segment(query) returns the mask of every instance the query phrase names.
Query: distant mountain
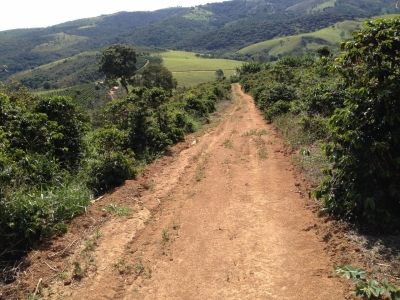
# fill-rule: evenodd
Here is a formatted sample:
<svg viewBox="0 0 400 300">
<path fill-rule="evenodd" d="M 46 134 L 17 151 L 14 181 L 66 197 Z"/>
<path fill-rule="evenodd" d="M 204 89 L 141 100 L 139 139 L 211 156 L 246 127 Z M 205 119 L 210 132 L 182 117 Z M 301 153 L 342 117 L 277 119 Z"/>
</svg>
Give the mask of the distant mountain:
<svg viewBox="0 0 400 300">
<path fill-rule="evenodd" d="M 33 70 L 38 67 L 78 55 L 83 52 L 101 51 L 106 46 L 117 43 L 131 44 L 136 48 L 142 46 L 175 49 L 212 53 L 217 56 L 244 59 L 249 55 L 237 51 L 247 46 L 275 38 L 300 34 L 311 33 L 341 21 L 385 13 L 397 13 L 396 2 L 391 0 L 232 0 L 219 3 L 212 3 L 189 8 L 179 7 L 159 10 L 152 12 L 123 12 L 91 18 L 76 20 L 45 28 L 12 30 L 0 32 L 0 65 L 8 65 L 8 74 L 0 73 L 0 80 L 5 80 L 9 76 L 25 70 Z M 64 69 L 72 70 L 77 74 L 87 74 L 77 69 L 83 68 L 82 62 L 75 67 L 64 65 Z M 36 86 L 41 80 L 38 76 L 27 81 Z M 95 62 L 96 55 L 90 55 L 91 64 Z M 29 74 L 41 74 L 45 74 L 40 71 Z M 89 79 L 93 76 L 84 75 Z M 73 82 L 72 78 L 67 82 Z M 89 69 L 87 64 L 84 68 Z"/>
<path fill-rule="evenodd" d="M 6 64 L 10 75 L 18 72 L 29 69 L 61 59 L 69 57 L 86 51 L 95 50 L 118 42 L 117 36 L 122 33 L 140 27 L 156 23 L 169 18 L 183 11 L 187 11 L 187 8 L 179 7 L 159 10 L 152 12 L 124 12 L 92 18 L 76 20 L 45 28 L 25 29 L 20 29 L 4 31 L 0 32 L 0 61 L 2 65 Z M 0 80 L 5 80 L 6 76 L 0 74 Z"/>
</svg>

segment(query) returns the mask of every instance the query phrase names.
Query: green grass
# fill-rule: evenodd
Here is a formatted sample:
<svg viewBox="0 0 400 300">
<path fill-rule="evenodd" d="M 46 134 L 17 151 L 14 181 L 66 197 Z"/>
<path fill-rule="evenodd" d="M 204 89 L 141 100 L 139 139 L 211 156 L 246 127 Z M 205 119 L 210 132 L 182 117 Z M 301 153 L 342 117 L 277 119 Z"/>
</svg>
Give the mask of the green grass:
<svg viewBox="0 0 400 300">
<path fill-rule="evenodd" d="M 364 24 L 364 19 L 358 19 L 354 20 L 348 20 L 337 23 L 333 25 L 314 32 L 277 38 L 254 44 L 236 51 L 241 54 L 252 54 L 259 53 L 266 50 L 270 56 L 272 55 L 277 56 L 300 51 L 307 52 L 314 52 L 319 48 L 323 46 L 329 46 L 333 52 L 339 52 L 339 45 L 341 41 L 351 38 L 351 32 L 359 29 Z M 375 16 L 372 18 L 392 18 L 398 15 L 387 14 Z M 333 0 L 318 5 L 314 10 L 320 9 L 323 7 L 328 7 Z"/>
<path fill-rule="evenodd" d="M 214 81 L 216 79 L 215 74 L 215 70 L 210 70 L 212 71 L 203 71 L 173 72 L 173 77 L 177 79 L 178 83 L 178 87 L 189 87 L 198 85 L 198 84 L 210 81 Z M 235 70 L 225 70 L 227 69 L 223 70 L 225 77 L 229 78 L 231 76 L 235 73 Z"/>
<path fill-rule="evenodd" d="M 31 52 L 35 53 L 42 52 L 50 52 L 62 50 L 63 48 L 71 46 L 78 43 L 79 42 L 88 39 L 88 37 L 73 35 L 71 35 L 63 33 L 57 33 L 47 36 L 52 38 L 52 40 L 46 43 L 43 43 L 38 45 L 31 50 Z"/>
<path fill-rule="evenodd" d="M 310 10 L 311 12 L 315 12 L 322 11 L 326 8 L 330 7 L 334 7 L 336 0 L 329 0 L 327 1 L 322 3 L 311 9 Z"/>
<path fill-rule="evenodd" d="M 254 44 L 239 50 L 238 53 L 245 54 L 252 54 L 264 51 L 268 51 L 269 55 L 278 55 L 293 52 L 296 48 L 305 50 L 314 51 L 320 47 L 326 45 L 330 46 L 333 51 L 338 51 L 339 45 L 341 41 L 350 37 L 350 33 L 358 28 L 358 26 L 362 25 L 364 21 L 362 20 L 347 20 L 345 21 L 336 23 L 335 25 L 316 31 L 316 32 L 278 38 Z"/>
<path fill-rule="evenodd" d="M 196 57 L 196 53 L 192 52 L 178 51 L 167 51 L 159 54 L 163 58 L 164 64 L 173 74 L 173 76 L 177 79 L 179 88 L 185 86 L 187 87 L 194 86 L 198 84 L 210 81 L 216 80 L 215 73 L 216 69 L 222 69 L 226 78 L 228 78 L 234 74 L 236 67 L 241 67 L 242 62 L 233 60 L 219 59 L 209 59 L 198 57 Z"/>
<path fill-rule="evenodd" d="M 106 205 L 105 210 L 112 215 L 120 217 L 132 215 L 131 214 L 132 211 L 130 207 L 126 206 L 118 206 L 112 203 L 110 203 Z"/>
<path fill-rule="evenodd" d="M 233 60 L 219 59 L 208 59 L 196 57 L 194 52 L 174 51 L 168 51 L 160 54 L 164 61 L 164 65 L 172 72 L 181 71 L 189 71 L 187 70 L 196 71 L 216 71 L 217 69 L 228 70 L 230 69 L 233 70 L 237 67 L 241 66 L 242 62 L 237 61 Z"/>
<path fill-rule="evenodd" d="M 86 18 L 70 21 L 53 26 L 56 27 L 67 27 L 71 26 L 76 27 L 80 27 L 79 29 L 83 28 L 84 27 L 95 27 L 95 23 L 98 21 L 99 21 L 104 17 L 94 17 L 92 18 Z"/>
<path fill-rule="evenodd" d="M 317 137 L 311 133 L 307 133 L 302 130 L 299 124 L 300 118 L 288 114 L 284 114 L 274 118 L 274 125 L 282 134 L 288 146 L 298 151 L 298 155 L 293 157 L 293 162 L 300 167 L 310 181 L 316 185 L 322 181 L 325 175 L 322 172 L 323 169 L 328 167 L 328 161 L 326 156 L 323 152 L 319 142 L 317 141 Z"/>
<path fill-rule="evenodd" d="M 215 20 L 214 13 L 213 13 L 204 9 L 200 7 L 195 7 L 191 12 L 183 16 L 184 18 L 192 20 L 201 21 L 206 21 Z"/>
</svg>

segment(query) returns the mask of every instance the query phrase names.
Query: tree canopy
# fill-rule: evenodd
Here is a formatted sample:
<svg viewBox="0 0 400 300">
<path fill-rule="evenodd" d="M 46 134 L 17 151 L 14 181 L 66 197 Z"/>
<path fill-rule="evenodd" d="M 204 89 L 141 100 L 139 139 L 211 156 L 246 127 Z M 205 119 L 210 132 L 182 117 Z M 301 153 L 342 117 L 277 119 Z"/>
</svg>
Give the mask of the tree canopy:
<svg viewBox="0 0 400 300">
<path fill-rule="evenodd" d="M 133 48 L 129 46 L 119 44 L 115 44 L 108 47 L 103 51 L 102 56 L 100 63 L 99 71 L 104 73 L 106 77 L 106 81 L 111 82 L 120 79 L 121 84 L 125 89 L 128 94 L 128 84 L 133 83 L 133 78 L 136 72 L 136 68 L 137 54 Z"/>
<path fill-rule="evenodd" d="M 172 72 L 168 70 L 165 66 L 158 64 L 151 64 L 144 69 L 141 74 L 141 84 L 148 88 L 153 88 L 155 87 L 164 89 L 166 91 L 171 92 L 177 86 L 177 82 L 175 78 L 173 78 Z"/>
</svg>

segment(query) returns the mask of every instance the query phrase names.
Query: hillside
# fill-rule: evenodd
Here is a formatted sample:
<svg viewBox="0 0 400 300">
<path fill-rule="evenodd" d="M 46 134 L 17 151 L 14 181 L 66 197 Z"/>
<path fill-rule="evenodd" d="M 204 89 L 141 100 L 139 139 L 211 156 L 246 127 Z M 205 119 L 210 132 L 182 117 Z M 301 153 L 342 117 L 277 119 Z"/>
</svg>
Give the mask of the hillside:
<svg viewBox="0 0 400 300">
<path fill-rule="evenodd" d="M 320 47 L 327 46 L 334 52 L 338 51 L 340 42 L 351 37 L 350 33 L 357 29 L 363 24 L 363 20 L 354 19 L 356 20 L 348 20 L 335 23 L 328 27 L 315 31 L 315 32 L 282 37 L 272 39 L 258 43 L 253 44 L 247 47 L 240 49 L 237 53 L 248 56 L 263 53 L 268 56 L 268 60 L 275 60 L 280 57 L 290 54 L 303 55 L 310 53 L 315 53 Z"/>
<path fill-rule="evenodd" d="M 97 50 L 108 45 L 120 42 L 117 37 L 122 32 L 161 21 L 187 9 L 178 7 L 160 10 L 152 12 L 122 12 L 95 18 L 83 19 L 60 24 L 52 27 L 31 29 L 19 29 L 0 32 L 0 50 L 2 63 L 8 66 L 9 75 L 56 61 L 61 59 L 70 57 L 83 52 Z M 0 80 L 6 80 L 6 75 L 0 73 Z"/>
<path fill-rule="evenodd" d="M 303 33 L 309 33 L 348 19 L 386 13 L 396 13 L 395 2 L 387 0 L 338 1 L 310 0 L 305 1 L 297 0 L 284 1 L 272 0 L 233 0 L 220 3 L 212 3 L 192 8 L 179 7 L 159 10 L 152 12 L 125 12 L 84 19 L 76 20 L 45 28 L 21 29 L 0 32 L 0 56 L 2 63 L 8 66 L 8 74 L 0 73 L 0 81 L 16 73 L 34 68 L 67 58 L 83 52 L 96 51 L 111 44 L 120 43 L 142 46 L 187 50 L 196 52 L 205 51 L 220 56 L 243 59 L 235 56 L 234 52 L 252 44 L 275 38 Z"/>
</svg>

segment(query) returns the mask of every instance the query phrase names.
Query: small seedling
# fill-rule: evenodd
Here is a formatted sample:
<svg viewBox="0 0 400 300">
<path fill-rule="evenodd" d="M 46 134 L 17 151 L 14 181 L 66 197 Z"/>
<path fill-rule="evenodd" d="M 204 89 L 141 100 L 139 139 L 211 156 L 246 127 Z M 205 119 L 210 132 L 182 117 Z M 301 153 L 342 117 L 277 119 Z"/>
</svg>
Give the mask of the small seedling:
<svg viewBox="0 0 400 300">
<path fill-rule="evenodd" d="M 144 267 L 142 263 L 142 258 L 138 258 L 136 263 L 133 268 L 137 276 L 139 276 L 142 272 L 144 269 Z"/>
<path fill-rule="evenodd" d="M 230 139 L 226 139 L 223 144 L 226 148 L 231 149 L 233 149 L 234 148 L 233 143 Z"/>
<path fill-rule="evenodd" d="M 100 232 L 99 228 L 97 228 L 94 234 L 93 239 L 96 241 L 100 238 L 102 237 L 102 233 Z"/>
<path fill-rule="evenodd" d="M 121 258 L 120 258 L 113 264 L 113 268 L 117 270 L 120 274 L 126 274 L 130 272 L 131 268 L 127 263 L 125 259 Z"/>
<path fill-rule="evenodd" d="M 106 205 L 105 210 L 109 213 L 115 216 L 121 217 L 124 216 L 129 216 L 131 213 L 131 208 L 126 206 L 118 206 L 112 203 L 110 203 Z"/>
<path fill-rule="evenodd" d="M 149 279 L 151 279 L 152 275 L 152 269 L 149 268 L 148 270 L 147 277 Z"/>
<path fill-rule="evenodd" d="M 265 149 L 259 149 L 258 154 L 258 155 L 260 159 L 264 159 L 267 158 L 267 153 Z"/>
<path fill-rule="evenodd" d="M 200 181 L 205 175 L 205 169 L 208 162 L 208 157 L 205 155 L 202 162 L 198 164 L 196 169 L 195 178 L 196 181 Z"/>
<path fill-rule="evenodd" d="M 164 229 L 162 233 L 162 241 L 165 243 L 169 241 L 169 236 L 170 234 L 168 230 L 166 229 Z"/>
<path fill-rule="evenodd" d="M 74 261 L 73 264 L 74 268 L 72 272 L 72 277 L 76 279 L 80 279 L 84 277 L 85 275 L 85 270 L 83 269 L 78 261 Z"/>
<path fill-rule="evenodd" d="M 68 278 L 68 274 L 69 273 L 63 272 L 59 274 L 58 273 L 57 278 L 58 280 L 62 281 Z"/>
</svg>

